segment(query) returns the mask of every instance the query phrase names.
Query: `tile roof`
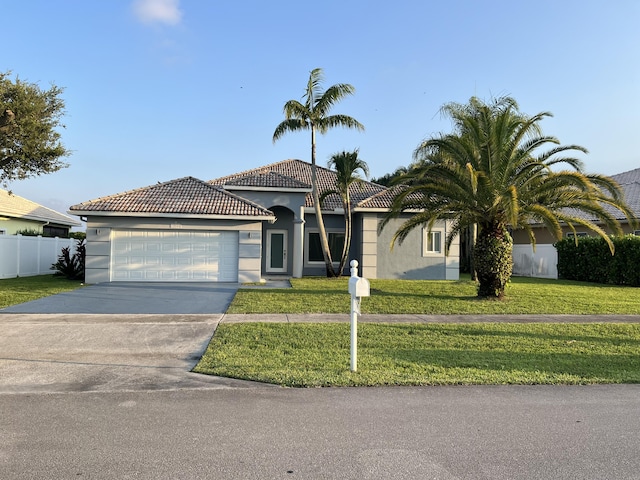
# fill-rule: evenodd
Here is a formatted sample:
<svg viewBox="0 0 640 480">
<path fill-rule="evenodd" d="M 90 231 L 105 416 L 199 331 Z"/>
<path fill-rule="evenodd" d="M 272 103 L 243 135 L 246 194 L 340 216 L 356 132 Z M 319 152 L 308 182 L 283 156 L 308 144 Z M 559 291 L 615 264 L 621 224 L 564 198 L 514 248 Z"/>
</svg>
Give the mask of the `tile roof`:
<svg viewBox="0 0 640 480">
<path fill-rule="evenodd" d="M 377 193 L 372 196 L 362 200 L 356 205 L 359 208 L 386 209 L 390 208 L 398 188 L 387 188 Z"/>
<path fill-rule="evenodd" d="M 82 223 L 75 219 L 14 194 L 0 188 L 0 216 L 45 222 L 68 226 L 78 226 Z"/>
<path fill-rule="evenodd" d="M 640 168 L 637 169 L 609 176 L 619 184 L 624 193 L 624 198 L 634 215 L 636 219 L 640 219 Z M 598 218 L 594 216 L 573 208 L 566 208 L 564 212 L 574 216 L 592 221 L 599 222 Z M 622 222 L 626 222 L 627 218 L 622 211 L 608 205 L 604 205 L 604 209 L 608 212 L 613 215 L 615 219 Z"/>
<path fill-rule="evenodd" d="M 297 159 L 282 161 L 258 168 L 216 179 L 209 181 L 214 185 L 231 185 L 244 179 L 249 183 L 260 177 L 268 178 L 273 180 L 280 179 L 283 183 L 268 185 L 258 185 L 257 183 L 251 186 L 263 186 L 277 188 L 286 188 L 285 178 L 294 180 L 299 184 L 311 186 L 311 164 Z M 353 183 L 350 188 L 351 201 L 354 206 L 375 195 L 387 190 L 386 187 L 367 181 Z M 336 172 L 317 165 L 317 179 L 320 192 L 336 189 Z M 342 208 L 342 203 L 338 195 L 330 195 L 323 203 L 323 208 L 329 210 Z M 312 193 L 306 193 L 305 207 L 313 207 Z"/>
<path fill-rule="evenodd" d="M 209 184 L 193 177 L 182 178 L 141 188 L 122 193 L 96 199 L 70 207 L 70 211 L 81 212 L 180 214 L 269 217 L 273 216 L 272 212 L 256 204 L 224 190 L 220 187 Z"/>
<path fill-rule="evenodd" d="M 640 219 L 640 168 L 614 175 L 611 177 L 619 183 L 625 194 L 625 200 L 635 215 L 635 217 Z"/>
<path fill-rule="evenodd" d="M 224 183 L 224 186 L 259 187 L 297 189 L 307 190 L 311 189 L 311 185 L 300 181 L 288 176 L 272 171 L 261 171 L 254 174 L 232 178 Z"/>
</svg>

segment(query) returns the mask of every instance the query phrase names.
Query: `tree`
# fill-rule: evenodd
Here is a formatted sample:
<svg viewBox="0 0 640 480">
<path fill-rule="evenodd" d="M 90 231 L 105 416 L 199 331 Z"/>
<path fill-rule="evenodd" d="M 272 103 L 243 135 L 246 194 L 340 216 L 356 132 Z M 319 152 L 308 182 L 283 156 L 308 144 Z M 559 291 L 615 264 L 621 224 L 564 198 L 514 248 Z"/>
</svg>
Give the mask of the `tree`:
<svg viewBox="0 0 640 480">
<path fill-rule="evenodd" d="M 479 283 L 478 297 L 502 298 L 512 271 L 512 242 L 509 229 L 525 229 L 535 248 L 535 238 L 532 228 L 533 223 L 543 224 L 557 240 L 562 238 L 562 223 L 574 231 L 578 224 L 605 238 L 613 254 L 613 245 L 604 228 L 608 228 L 615 234 L 621 233 L 621 227 L 606 205 L 623 212 L 632 223 L 632 213 L 622 198 L 622 191 L 614 179 L 601 175 L 584 173 L 579 159 L 564 155 L 569 151 L 587 152 L 584 148 L 576 145 L 562 146 L 555 137 L 543 135 L 539 122 L 552 115 L 546 111 L 530 117 L 521 113 L 515 100 L 509 97 L 496 98 L 488 104 L 472 96 L 468 104 L 449 103 L 442 107 L 443 114 L 452 120 L 454 132 L 427 139 L 415 149 L 413 167 L 401 180 L 401 186 L 391 208 L 382 225 L 404 212 L 420 210 L 400 226 L 392 240 L 400 242 L 417 226 L 425 226 L 430 230 L 438 219 L 450 220 L 453 225 L 446 238 L 447 250 L 456 236 L 465 228 L 478 224 L 477 242 L 473 249 L 473 257 Z M 536 153 L 543 146 L 550 150 Z M 563 170 L 552 170 L 562 164 Z M 602 226 L 589 219 L 598 219 Z"/>
<path fill-rule="evenodd" d="M 311 131 L 311 173 L 312 195 L 322 249 L 328 277 L 336 276 L 334 269 L 323 219 L 319 197 L 316 172 L 316 132 L 324 134 L 330 129 L 335 127 L 354 128 L 361 131 L 365 128 L 356 120 L 349 116 L 340 114 L 328 115 L 334 105 L 347 96 L 352 95 L 355 91 L 354 87 L 348 84 L 335 84 L 323 92 L 322 88 L 323 74 L 322 69 L 317 68 L 311 71 L 302 101 L 290 100 L 286 102 L 283 109 L 286 118 L 276 128 L 272 138 L 274 143 L 286 133 L 307 130 Z"/>
<path fill-rule="evenodd" d="M 408 167 L 401 166 L 396 169 L 393 173 L 388 173 L 380 177 L 371 179 L 371 182 L 388 187 L 395 183 L 397 179 L 408 172 Z"/>
<path fill-rule="evenodd" d="M 359 151 L 357 149 L 352 152 L 343 151 L 332 155 L 328 163 L 329 168 L 335 169 L 337 176 L 337 182 L 336 189 L 324 191 L 320 197 L 320 203 L 328 196 L 332 194 L 340 195 L 343 206 L 345 223 L 345 237 L 339 266 L 336 273 L 339 277 L 345 268 L 351 243 L 352 231 L 352 216 L 350 190 L 351 186 L 363 180 L 358 173 L 360 170 L 367 178 L 369 174 L 368 166 L 365 161 L 358 158 Z"/>
<path fill-rule="evenodd" d="M 63 89 L 53 85 L 49 90 L 41 90 L 38 85 L 22 81 L 17 78 L 13 81 L 9 78 L 10 72 L 0 74 L 0 183 L 6 185 L 8 181 L 18 180 L 53 172 L 67 166 L 61 159 L 70 153 L 61 143 L 57 127 L 63 127 L 61 120 L 64 113 L 64 102 L 60 97 Z"/>
</svg>

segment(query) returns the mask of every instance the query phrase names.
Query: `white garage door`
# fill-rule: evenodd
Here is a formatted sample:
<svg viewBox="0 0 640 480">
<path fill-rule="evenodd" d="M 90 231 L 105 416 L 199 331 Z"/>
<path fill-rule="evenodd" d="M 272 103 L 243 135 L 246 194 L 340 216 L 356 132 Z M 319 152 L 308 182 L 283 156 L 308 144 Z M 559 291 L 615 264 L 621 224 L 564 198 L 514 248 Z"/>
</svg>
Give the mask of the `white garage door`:
<svg viewBox="0 0 640 480">
<path fill-rule="evenodd" d="M 115 230 L 112 234 L 111 281 L 204 282 L 238 282 L 238 232 L 187 231 L 179 230 L 172 231 L 150 230 Z"/>
</svg>

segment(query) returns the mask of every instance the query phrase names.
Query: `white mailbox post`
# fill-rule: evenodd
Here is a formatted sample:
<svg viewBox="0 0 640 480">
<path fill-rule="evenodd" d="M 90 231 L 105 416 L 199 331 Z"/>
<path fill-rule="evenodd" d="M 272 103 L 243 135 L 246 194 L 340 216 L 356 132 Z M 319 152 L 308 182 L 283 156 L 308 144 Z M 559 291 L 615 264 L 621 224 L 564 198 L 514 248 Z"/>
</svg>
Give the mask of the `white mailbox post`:
<svg viewBox="0 0 640 480">
<path fill-rule="evenodd" d="M 351 296 L 351 313 L 350 317 L 351 333 L 351 346 L 350 350 L 351 358 L 351 371 L 355 372 L 357 369 L 357 317 L 360 313 L 360 304 L 362 297 L 370 297 L 370 285 L 368 280 L 364 278 L 358 277 L 358 264 L 357 260 L 350 261 L 351 271 L 351 275 L 348 288 Z"/>
</svg>

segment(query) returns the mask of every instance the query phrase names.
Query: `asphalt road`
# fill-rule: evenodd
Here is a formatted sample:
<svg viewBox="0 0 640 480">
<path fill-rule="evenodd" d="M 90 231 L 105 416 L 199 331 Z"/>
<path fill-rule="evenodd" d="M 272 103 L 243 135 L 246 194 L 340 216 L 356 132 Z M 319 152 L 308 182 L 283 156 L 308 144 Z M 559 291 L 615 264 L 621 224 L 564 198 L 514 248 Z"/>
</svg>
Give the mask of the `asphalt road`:
<svg viewBox="0 0 640 480">
<path fill-rule="evenodd" d="M 48 394 L 0 394 L 0 479 L 159 479 L 443 479 L 532 480 L 567 479 L 640 479 L 640 385 L 566 387 L 538 386 L 299 389 L 266 388 Z"/>
</svg>

